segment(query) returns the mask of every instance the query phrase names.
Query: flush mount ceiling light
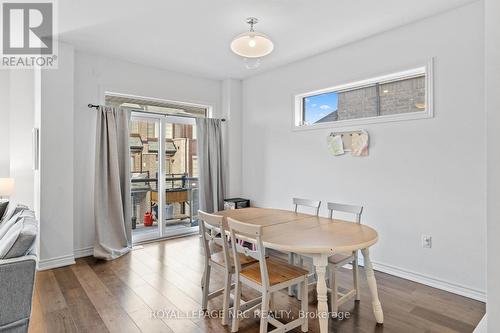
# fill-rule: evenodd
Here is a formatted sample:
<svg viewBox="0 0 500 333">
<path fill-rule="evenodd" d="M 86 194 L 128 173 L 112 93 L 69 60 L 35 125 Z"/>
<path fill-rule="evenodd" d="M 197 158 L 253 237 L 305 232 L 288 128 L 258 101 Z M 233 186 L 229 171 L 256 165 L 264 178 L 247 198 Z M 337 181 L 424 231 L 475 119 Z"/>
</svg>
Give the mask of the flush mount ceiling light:
<svg viewBox="0 0 500 333">
<path fill-rule="evenodd" d="M 273 42 L 264 34 L 254 31 L 254 25 L 258 23 L 258 18 L 250 17 L 245 20 L 250 26 L 250 31 L 240 34 L 233 39 L 231 43 L 231 50 L 236 54 L 244 58 L 246 67 L 250 69 L 258 67 L 260 64 L 260 59 L 265 56 L 266 56 L 272 52 L 274 47 Z"/>
</svg>

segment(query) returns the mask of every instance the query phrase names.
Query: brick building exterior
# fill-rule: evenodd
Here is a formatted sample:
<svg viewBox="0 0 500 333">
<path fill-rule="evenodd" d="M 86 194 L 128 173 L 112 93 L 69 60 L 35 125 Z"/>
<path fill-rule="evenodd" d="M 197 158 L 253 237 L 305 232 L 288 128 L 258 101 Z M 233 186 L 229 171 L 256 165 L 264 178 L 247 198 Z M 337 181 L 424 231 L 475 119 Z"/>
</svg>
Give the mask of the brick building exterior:
<svg viewBox="0 0 500 333">
<path fill-rule="evenodd" d="M 425 76 L 402 80 L 341 92 L 338 93 L 338 109 L 320 120 L 318 122 L 336 121 L 387 115 L 406 113 L 421 111 L 425 108 Z"/>
</svg>

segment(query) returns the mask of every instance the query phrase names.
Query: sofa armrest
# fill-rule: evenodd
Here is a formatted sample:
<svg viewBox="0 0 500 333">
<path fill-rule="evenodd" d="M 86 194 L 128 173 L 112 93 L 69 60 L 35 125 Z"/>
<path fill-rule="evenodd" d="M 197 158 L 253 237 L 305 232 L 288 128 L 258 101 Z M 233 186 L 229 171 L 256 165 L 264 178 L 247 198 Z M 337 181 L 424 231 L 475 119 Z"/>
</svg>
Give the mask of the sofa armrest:
<svg viewBox="0 0 500 333">
<path fill-rule="evenodd" d="M 29 320 L 31 313 L 31 308 L 37 260 L 36 255 L 26 255 L 26 256 L 9 259 L 0 259 L 0 332 L 2 328 L 9 327 L 13 324 Z"/>
</svg>

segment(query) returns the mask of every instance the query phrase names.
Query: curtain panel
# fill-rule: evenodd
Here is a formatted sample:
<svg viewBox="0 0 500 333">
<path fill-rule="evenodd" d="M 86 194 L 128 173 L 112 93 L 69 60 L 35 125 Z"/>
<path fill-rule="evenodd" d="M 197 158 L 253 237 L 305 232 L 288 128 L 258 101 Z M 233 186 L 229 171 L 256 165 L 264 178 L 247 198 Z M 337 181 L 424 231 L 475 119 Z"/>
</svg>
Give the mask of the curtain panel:
<svg viewBox="0 0 500 333">
<path fill-rule="evenodd" d="M 131 238 L 131 213 L 129 129 L 130 112 L 117 108 L 100 106 L 97 111 L 95 170 L 94 203 L 94 214 L 96 235 L 95 239 L 94 252 L 94 257 L 110 260 L 114 259 L 130 251 L 132 245 Z"/>
<path fill-rule="evenodd" d="M 206 212 L 211 213 L 219 210 L 223 210 L 225 195 L 225 175 L 223 153 L 222 130 L 222 122 L 220 119 L 202 118 L 196 118 L 197 131 L 198 153 L 199 173 L 200 177 L 199 184 L 199 191 L 200 209 Z"/>
</svg>

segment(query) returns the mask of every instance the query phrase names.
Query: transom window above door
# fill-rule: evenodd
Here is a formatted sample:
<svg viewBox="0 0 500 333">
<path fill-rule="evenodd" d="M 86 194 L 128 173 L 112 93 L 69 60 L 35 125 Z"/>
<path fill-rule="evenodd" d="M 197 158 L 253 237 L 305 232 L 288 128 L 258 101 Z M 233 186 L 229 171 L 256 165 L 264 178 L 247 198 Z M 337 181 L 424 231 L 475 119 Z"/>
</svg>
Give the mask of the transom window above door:
<svg viewBox="0 0 500 333">
<path fill-rule="evenodd" d="M 109 106 L 119 107 L 136 111 L 140 111 L 170 115 L 184 116 L 196 118 L 204 118 L 209 116 L 209 107 L 202 105 L 197 105 L 192 103 L 174 102 L 152 98 L 144 98 L 136 96 L 124 95 L 116 93 L 106 93 L 105 98 L 105 104 Z"/>
<path fill-rule="evenodd" d="M 306 129 L 332 127 L 338 127 L 390 121 L 427 118 L 432 117 L 432 67 L 430 62 L 428 65 L 413 69 L 324 89 L 297 95 L 295 96 L 294 129 Z"/>
</svg>

